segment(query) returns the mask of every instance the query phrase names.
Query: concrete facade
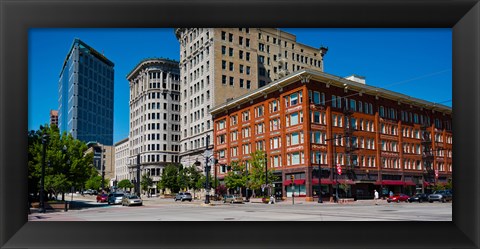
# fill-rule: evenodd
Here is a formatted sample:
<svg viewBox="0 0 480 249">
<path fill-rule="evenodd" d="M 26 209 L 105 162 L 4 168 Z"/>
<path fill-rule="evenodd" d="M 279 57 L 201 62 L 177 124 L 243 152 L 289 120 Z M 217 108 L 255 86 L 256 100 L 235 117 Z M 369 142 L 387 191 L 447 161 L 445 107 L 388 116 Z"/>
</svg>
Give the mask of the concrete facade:
<svg viewBox="0 0 480 249">
<path fill-rule="evenodd" d="M 129 142 L 128 138 L 126 138 L 114 144 L 115 148 L 115 179 L 119 182 L 122 180 L 126 179 L 130 179 L 129 176 L 129 172 L 127 163 L 129 160 Z"/>
<path fill-rule="evenodd" d="M 196 160 L 200 161 L 203 168 L 206 156 L 211 158 L 213 142 L 211 138 L 208 148 L 205 142 L 206 135 L 213 135 L 212 118 L 208 110 L 214 106 L 247 93 L 298 70 L 305 68 L 314 68 L 323 72 L 323 57 L 328 49 L 324 48 L 315 48 L 296 42 L 295 35 L 272 28 L 179 28 L 174 31 L 180 43 L 180 67 L 182 94 L 182 122 L 181 161 L 182 165 L 192 165 Z"/>
<path fill-rule="evenodd" d="M 180 74 L 177 61 L 160 58 L 154 58 L 141 61 L 127 76 L 130 86 L 130 128 L 128 141 L 129 145 L 129 159 L 127 163 L 129 168 L 129 180 L 136 180 L 136 167 L 137 163 L 141 163 L 141 176 L 147 174 L 152 178 L 154 183 L 151 189 L 151 194 L 156 194 L 156 184 L 160 179 L 163 169 L 168 163 L 179 163 L 180 139 Z M 137 162 L 137 155 L 140 155 L 140 162 Z"/>
<path fill-rule="evenodd" d="M 86 153 L 94 153 L 93 161 L 93 165 L 101 176 L 102 172 L 102 166 L 104 167 L 105 179 L 109 179 L 109 186 L 113 186 L 113 181 L 115 178 L 115 163 L 114 146 L 110 146 L 101 144 L 96 142 L 91 142 L 87 143 L 88 148 Z"/>
</svg>

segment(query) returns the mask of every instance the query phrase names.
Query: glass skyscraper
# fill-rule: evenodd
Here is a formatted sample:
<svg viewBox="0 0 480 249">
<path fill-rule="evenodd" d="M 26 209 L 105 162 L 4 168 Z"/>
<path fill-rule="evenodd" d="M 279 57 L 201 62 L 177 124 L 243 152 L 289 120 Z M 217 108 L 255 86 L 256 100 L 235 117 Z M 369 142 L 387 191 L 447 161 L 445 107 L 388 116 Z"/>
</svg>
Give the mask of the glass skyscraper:
<svg viewBox="0 0 480 249">
<path fill-rule="evenodd" d="M 59 102 L 58 123 L 61 132 L 66 131 L 72 134 L 74 138 L 87 142 L 94 141 L 106 145 L 113 145 L 113 112 L 114 90 L 114 63 L 109 60 L 100 53 L 79 39 L 75 39 L 64 61 L 59 80 Z"/>
</svg>

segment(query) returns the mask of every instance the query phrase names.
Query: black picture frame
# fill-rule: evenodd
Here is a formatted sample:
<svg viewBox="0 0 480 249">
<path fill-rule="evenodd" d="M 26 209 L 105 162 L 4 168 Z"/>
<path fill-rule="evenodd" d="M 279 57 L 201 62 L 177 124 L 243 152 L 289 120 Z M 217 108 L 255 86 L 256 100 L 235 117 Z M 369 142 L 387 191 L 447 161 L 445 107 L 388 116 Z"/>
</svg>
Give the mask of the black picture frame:
<svg viewBox="0 0 480 249">
<path fill-rule="evenodd" d="M 132 0 L 116 1 L 41 0 L 24 1 L 0 0 L 0 56 L 0 81 L 0 248 L 228 248 L 460 248 L 479 248 L 480 220 L 479 192 L 480 120 L 479 113 L 480 73 L 480 5 L 478 1 L 413 0 L 409 1 L 383 0 L 336 1 L 292 0 L 227 0 L 137 1 Z M 96 222 L 28 222 L 26 213 L 27 177 L 28 67 L 28 32 L 29 28 L 56 27 L 184 27 L 193 25 L 200 27 L 383 27 L 413 28 L 428 27 L 452 28 L 453 44 L 453 81 L 454 183 L 453 222 Z"/>
</svg>

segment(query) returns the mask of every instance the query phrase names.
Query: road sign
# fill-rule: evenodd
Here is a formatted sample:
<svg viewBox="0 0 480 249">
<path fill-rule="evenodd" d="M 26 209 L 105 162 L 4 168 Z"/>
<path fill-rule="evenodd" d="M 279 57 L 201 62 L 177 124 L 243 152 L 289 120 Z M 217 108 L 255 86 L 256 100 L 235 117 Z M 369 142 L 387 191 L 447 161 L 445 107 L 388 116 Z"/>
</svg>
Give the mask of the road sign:
<svg viewBox="0 0 480 249">
<path fill-rule="evenodd" d="M 342 173 L 342 169 L 340 164 L 337 164 L 337 171 L 338 175 L 341 175 Z"/>
</svg>

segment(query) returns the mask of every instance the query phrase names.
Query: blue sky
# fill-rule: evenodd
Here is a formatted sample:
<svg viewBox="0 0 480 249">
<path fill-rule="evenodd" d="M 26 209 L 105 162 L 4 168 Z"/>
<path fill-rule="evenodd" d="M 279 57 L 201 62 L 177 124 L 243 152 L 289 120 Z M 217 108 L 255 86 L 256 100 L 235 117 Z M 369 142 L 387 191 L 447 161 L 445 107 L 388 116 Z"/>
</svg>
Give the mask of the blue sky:
<svg viewBox="0 0 480 249">
<path fill-rule="evenodd" d="M 342 77 L 354 74 L 365 76 L 368 85 L 376 86 L 425 100 L 452 106 L 452 46 L 451 29 L 291 29 L 284 29 L 297 36 L 297 41 L 314 47 L 326 46 L 330 49 L 325 57 L 325 72 Z M 79 38 L 100 52 L 115 63 L 114 104 L 114 143 L 128 136 L 129 118 L 129 88 L 126 76 L 143 58 L 158 57 L 179 60 L 179 44 L 172 29 L 49 29 L 31 29 L 29 33 L 29 78 L 28 129 L 38 129 L 40 125 L 49 123 L 49 110 L 58 108 L 58 82 L 60 70 L 74 38 Z"/>
</svg>

